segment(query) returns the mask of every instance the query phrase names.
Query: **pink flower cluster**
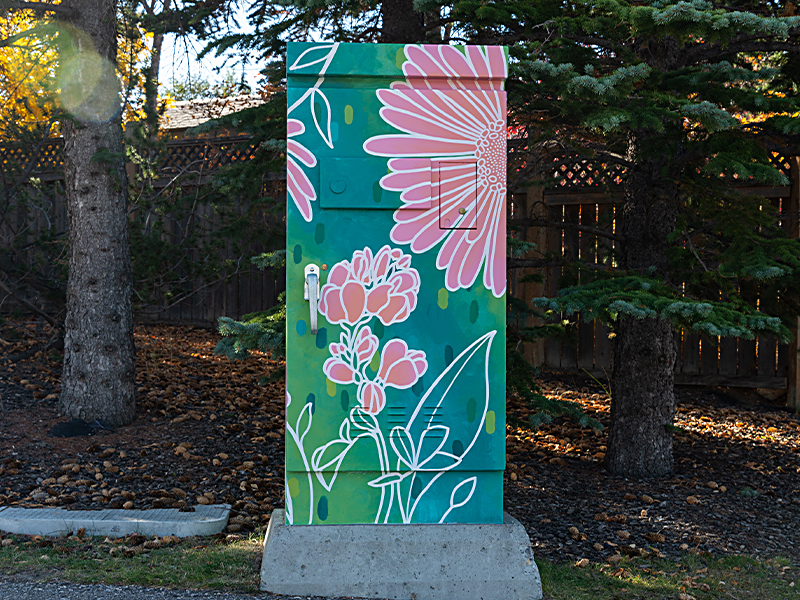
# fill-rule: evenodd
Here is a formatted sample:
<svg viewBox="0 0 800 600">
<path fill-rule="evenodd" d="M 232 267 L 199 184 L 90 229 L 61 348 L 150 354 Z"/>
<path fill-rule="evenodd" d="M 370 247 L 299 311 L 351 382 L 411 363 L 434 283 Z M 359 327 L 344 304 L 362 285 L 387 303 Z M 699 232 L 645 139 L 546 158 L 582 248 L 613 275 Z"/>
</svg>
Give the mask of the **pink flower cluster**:
<svg viewBox="0 0 800 600">
<path fill-rule="evenodd" d="M 321 291 L 319 310 L 331 324 L 345 323 L 355 326 L 362 318 L 377 316 L 384 325 L 405 321 L 416 306 L 420 283 L 419 273 L 410 266 L 410 257 L 398 249 L 393 249 L 386 245 L 374 256 L 369 248 L 355 251 L 351 261 L 342 261 L 334 265 L 327 280 Z"/>
<path fill-rule="evenodd" d="M 340 341 L 329 345 L 331 357 L 324 363 L 323 370 L 328 379 L 339 384 L 357 384 L 357 400 L 364 411 L 373 415 L 378 414 L 386 405 L 385 387 L 404 389 L 411 387 L 428 368 L 424 351 L 409 350 L 406 343 L 399 339 L 390 340 L 383 346 L 377 375 L 373 380 L 368 377 L 366 370 L 378 350 L 379 341 L 367 324 L 375 316 L 386 326 L 406 320 L 416 307 L 420 284 L 419 272 L 410 266 L 411 256 L 385 245 L 375 255 L 369 247 L 354 252 L 351 261 L 344 260 L 334 265 L 321 292 L 319 310 L 331 324 L 342 324 Z"/>
<path fill-rule="evenodd" d="M 393 387 L 399 389 L 406 389 L 414 385 L 427 368 L 425 353 L 417 350 L 409 350 L 404 340 L 394 339 L 386 343 L 381 353 L 380 365 L 375 379 L 371 380 L 366 377 L 364 371 L 378 347 L 378 339 L 372 333 L 368 327 L 364 327 L 356 337 L 352 353 L 346 343 L 335 343 L 330 345 L 331 357 L 324 364 L 323 371 L 331 381 L 341 384 L 358 383 L 357 397 L 363 410 L 374 415 L 379 413 L 386 404 L 385 387 Z"/>
</svg>

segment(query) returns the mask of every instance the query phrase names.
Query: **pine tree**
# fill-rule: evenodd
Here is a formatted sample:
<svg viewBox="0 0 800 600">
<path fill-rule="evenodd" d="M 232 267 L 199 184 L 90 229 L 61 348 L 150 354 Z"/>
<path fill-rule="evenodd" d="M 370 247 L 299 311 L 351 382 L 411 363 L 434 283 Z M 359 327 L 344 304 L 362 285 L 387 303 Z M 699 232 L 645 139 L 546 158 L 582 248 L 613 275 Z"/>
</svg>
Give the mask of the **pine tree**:
<svg viewBox="0 0 800 600">
<path fill-rule="evenodd" d="M 673 469 L 670 425 L 674 415 L 674 327 L 681 326 L 716 336 L 752 337 L 761 332 L 788 338 L 787 319 L 798 312 L 800 242 L 786 239 L 763 199 L 738 195 L 734 183 L 786 184 L 786 178 L 769 163 L 769 150 L 776 144 L 793 145 L 798 126 L 796 101 L 776 87 L 792 77 L 800 17 L 779 17 L 779 7 L 742 3 L 722 8 L 704 0 L 629 3 L 615 0 L 559 6 L 547 3 L 459 3 L 476 11 L 471 34 L 480 38 L 518 38 L 512 49 L 519 77 L 512 109 L 534 134 L 529 140 L 557 141 L 575 155 L 625 167 L 624 194 L 614 236 L 620 251 L 605 261 L 618 268 L 605 273 L 575 265 L 581 284 L 564 290 L 559 298 L 539 300 L 542 307 L 611 322 L 615 331 L 611 429 L 605 466 L 611 473 L 639 477 L 664 475 Z"/>
</svg>

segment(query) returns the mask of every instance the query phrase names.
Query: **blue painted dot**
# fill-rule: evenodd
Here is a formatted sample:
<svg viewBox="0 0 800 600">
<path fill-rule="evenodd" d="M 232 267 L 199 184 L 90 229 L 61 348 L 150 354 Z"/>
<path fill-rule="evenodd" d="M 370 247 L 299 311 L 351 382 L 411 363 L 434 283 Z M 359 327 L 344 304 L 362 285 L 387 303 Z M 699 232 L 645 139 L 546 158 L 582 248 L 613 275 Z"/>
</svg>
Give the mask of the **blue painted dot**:
<svg viewBox="0 0 800 600">
<path fill-rule="evenodd" d="M 474 324 L 477 320 L 479 313 L 479 308 L 477 300 L 473 300 L 470 305 L 469 316 L 470 323 Z"/>
<path fill-rule="evenodd" d="M 468 401 L 466 406 L 467 412 L 467 421 L 470 423 L 474 422 L 476 416 L 477 408 L 477 401 L 471 397 Z"/>
<path fill-rule="evenodd" d="M 452 451 L 453 455 L 460 457 L 464 452 L 464 448 L 463 443 L 459 440 L 454 440 L 452 444 Z"/>
<path fill-rule="evenodd" d="M 341 407 L 345 412 L 349 411 L 350 405 L 350 401 L 349 394 L 347 390 L 342 390 L 340 397 L 340 401 Z"/>
<path fill-rule="evenodd" d="M 412 498 L 417 498 L 422 491 L 423 487 L 422 481 L 420 477 L 415 477 L 414 481 L 412 485 L 411 494 Z"/>
<path fill-rule="evenodd" d="M 327 345 L 327 328 L 319 328 L 316 334 L 316 347 L 319 349 L 324 349 Z"/>
<path fill-rule="evenodd" d="M 299 264 L 302 260 L 303 254 L 301 245 L 298 244 L 294 246 L 293 253 L 293 259 L 295 264 Z"/>
<path fill-rule="evenodd" d="M 307 328 L 307 323 L 303 320 L 298 320 L 297 324 L 296 325 L 296 330 L 299 336 L 303 336 L 306 332 Z"/>
<path fill-rule="evenodd" d="M 444 351 L 445 363 L 448 367 L 453 361 L 454 355 L 454 351 L 451 345 L 446 345 Z"/>
<path fill-rule="evenodd" d="M 318 516 L 321 521 L 325 521 L 328 516 L 328 502 L 327 497 L 323 495 L 320 498 L 318 503 L 317 512 Z"/>
<path fill-rule="evenodd" d="M 315 395 L 313 393 L 309 393 L 306 399 L 306 404 L 310 403 L 311 405 L 311 412 L 313 415 L 315 411 L 316 399 Z"/>
<path fill-rule="evenodd" d="M 325 227 L 323 223 L 318 223 L 315 229 L 315 242 L 318 244 L 322 244 L 325 239 Z"/>
</svg>

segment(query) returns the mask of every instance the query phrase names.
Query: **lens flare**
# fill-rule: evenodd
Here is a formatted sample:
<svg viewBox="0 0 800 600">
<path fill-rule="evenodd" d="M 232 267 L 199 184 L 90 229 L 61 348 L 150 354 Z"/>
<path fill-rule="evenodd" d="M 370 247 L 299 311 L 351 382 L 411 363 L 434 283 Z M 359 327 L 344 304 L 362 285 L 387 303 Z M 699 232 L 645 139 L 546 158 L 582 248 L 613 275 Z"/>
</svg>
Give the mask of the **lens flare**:
<svg viewBox="0 0 800 600">
<path fill-rule="evenodd" d="M 60 65 L 58 75 L 59 96 L 62 107 L 78 120 L 84 122 L 102 122 L 110 120 L 117 116 L 121 109 L 121 87 L 114 64 L 100 55 L 87 34 L 74 28 L 62 28 L 59 34 Z"/>
</svg>

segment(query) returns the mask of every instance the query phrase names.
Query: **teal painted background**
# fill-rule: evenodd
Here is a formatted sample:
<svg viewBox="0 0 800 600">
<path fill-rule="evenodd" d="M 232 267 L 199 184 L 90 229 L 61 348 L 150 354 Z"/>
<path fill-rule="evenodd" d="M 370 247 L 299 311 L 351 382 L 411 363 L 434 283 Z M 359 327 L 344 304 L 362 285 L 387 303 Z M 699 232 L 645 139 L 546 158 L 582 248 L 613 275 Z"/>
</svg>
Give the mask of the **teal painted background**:
<svg viewBox="0 0 800 600">
<path fill-rule="evenodd" d="M 287 381 L 286 498 L 287 520 L 290 524 L 502 522 L 502 474 L 505 464 L 505 292 L 486 288 L 482 271 L 470 286 L 447 291 L 444 271 L 435 266 L 440 245 L 419 254 L 391 239 L 396 210 L 403 205 L 399 192 L 380 188 L 379 178 L 392 172 L 385 157 L 369 156 L 363 145 L 372 136 L 401 133 L 381 116 L 382 103 L 375 91 L 405 80 L 406 47 L 400 45 L 288 44 L 288 116 L 304 126 L 290 124 L 287 271 Z M 384 386 L 385 406 L 363 410 L 358 385 L 331 382 L 323 369 L 347 324 L 332 324 L 320 313 L 318 333 L 310 333 L 308 301 L 303 299 L 304 267 L 310 263 L 327 266 L 319 278 L 324 293 L 335 264 L 354 260 L 354 252 L 370 248 L 374 257 L 386 245 L 406 255 L 392 263 L 398 272 L 416 270 L 420 283 L 415 306 L 406 319 L 385 325 L 367 313 L 361 320 L 378 340 L 376 351 L 363 372 L 367 380 L 376 378 L 383 350 L 391 340 L 402 340 L 410 351 L 424 351 L 424 372 L 409 389 Z M 332 192 L 332 180 L 345 179 L 346 194 Z M 405 463 L 396 449 L 408 448 Z M 332 158 L 357 160 L 327 162 Z M 501 251 L 505 257 L 504 228 Z"/>
</svg>

